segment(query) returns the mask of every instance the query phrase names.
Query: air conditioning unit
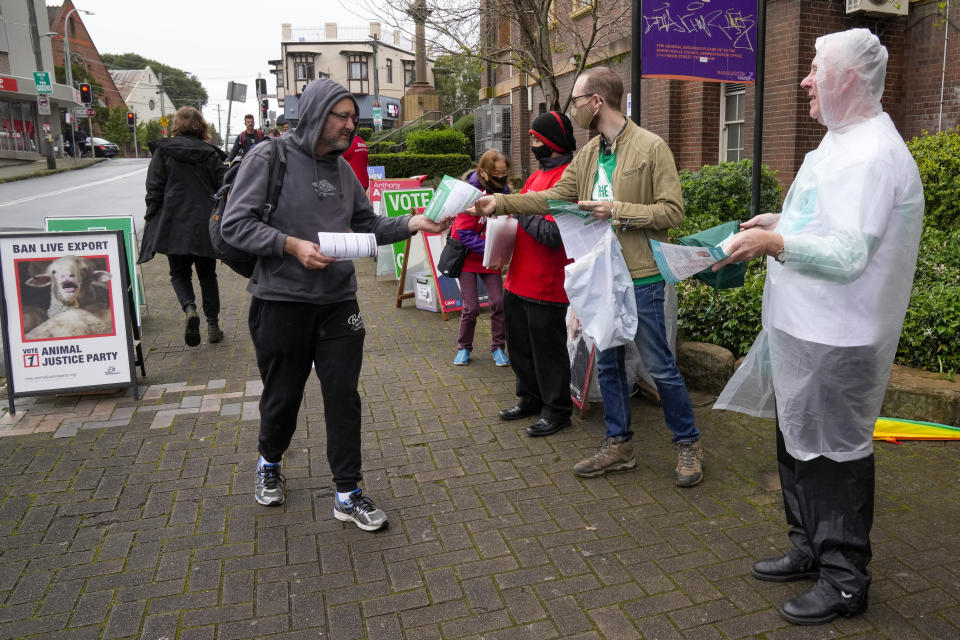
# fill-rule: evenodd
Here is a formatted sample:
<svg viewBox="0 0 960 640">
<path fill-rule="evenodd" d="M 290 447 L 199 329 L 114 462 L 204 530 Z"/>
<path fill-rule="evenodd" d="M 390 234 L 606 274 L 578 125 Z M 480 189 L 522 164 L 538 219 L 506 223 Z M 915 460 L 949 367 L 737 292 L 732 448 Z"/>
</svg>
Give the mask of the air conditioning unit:
<svg viewBox="0 0 960 640">
<path fill-rule="evenodd" d="M 846 0 L 846 14 L 864 13 L 869 14 L 898 15 L 907 15 L 908 11 L 909 0 Z"/>
</svg>

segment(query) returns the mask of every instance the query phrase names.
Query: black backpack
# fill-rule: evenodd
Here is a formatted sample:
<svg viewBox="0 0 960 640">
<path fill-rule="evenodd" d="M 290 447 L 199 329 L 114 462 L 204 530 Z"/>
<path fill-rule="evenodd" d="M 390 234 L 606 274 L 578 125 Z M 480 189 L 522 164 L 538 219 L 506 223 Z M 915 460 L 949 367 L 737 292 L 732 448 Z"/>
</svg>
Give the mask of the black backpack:
<svg viewBox="0 0 960 640">
<path fill-rule="evenodd" d="M 252 276 L 258 256 L 239 249 L 228 243 L 223 237 L 221 229 L 222 216 L 227 205 L 230 191 L 242 161 L 230 166 L 223 178 L 223 184 L 213 197 L 214 205 L 208 225 L 211 240 L 216 257 L 237 273 L 247 278 Z M 269 165 L 269 179 L 265 202 L 262 208 L 262 221 L 268 225 L 270 217 L 277 205 L 285 174 L 285 153 L 283 143 L 277 138 L 270 138 L 271 149 Z"/>
</svg>

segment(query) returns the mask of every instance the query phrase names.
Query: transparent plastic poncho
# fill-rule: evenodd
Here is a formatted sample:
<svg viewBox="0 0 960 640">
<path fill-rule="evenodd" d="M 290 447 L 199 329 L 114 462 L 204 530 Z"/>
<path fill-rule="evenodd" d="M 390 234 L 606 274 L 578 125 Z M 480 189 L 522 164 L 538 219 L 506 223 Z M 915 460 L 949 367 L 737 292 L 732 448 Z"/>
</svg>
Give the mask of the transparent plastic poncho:
<svg viewBox="0 0 960 640">
<path fill-rule="evenodd" d="M 795 459 L 808 460 L 821 455 L 837 461 L 857 459 L 872 454 L 872 434 L 880 409 L 912 288 L 924 206 L 922 187 L 915 162 L 889 117 L 880 108 L 887 54 L 879 40 L 864 28 L 818 38 L 816 48 L 818 104 L 828 131 L 819 147 L 807 155 L 789 191 L 776 230 L 784 239 L 784 264 L 769 258 L 763 301 L 763 331 L 714 406 L 762 417 L 777 417 L 789 452 Z"/>
</svg>

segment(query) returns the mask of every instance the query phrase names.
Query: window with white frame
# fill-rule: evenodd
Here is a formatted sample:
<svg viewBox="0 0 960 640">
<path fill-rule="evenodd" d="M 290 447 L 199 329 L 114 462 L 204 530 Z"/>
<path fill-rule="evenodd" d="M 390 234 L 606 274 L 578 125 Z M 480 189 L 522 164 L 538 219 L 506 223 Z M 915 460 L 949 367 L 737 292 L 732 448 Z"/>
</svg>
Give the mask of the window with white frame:
<svg viewBox="0 0 960 640">
<path fill-rule="evenodd" d="M 294 61 L 295 65 L 295 76 L 296 80 L 304 80 L 309 81 L 314 78 L 314 65 L 312 57 L 302 56 L 297 56 Z"/>
<path fill-rule="evenodd" d="M 723 83 L 721 109 L 720 162 L 737 162 L 743 158 L 744 144 L 745 103 L 746 91 L 745 85 L 737 83 Z"/>
<path fill-rule="evenodd" d="M 386 60 L 386 84 L 393 84 L 393 63 L 392 59 L 388 58 Z"/>
</svg>

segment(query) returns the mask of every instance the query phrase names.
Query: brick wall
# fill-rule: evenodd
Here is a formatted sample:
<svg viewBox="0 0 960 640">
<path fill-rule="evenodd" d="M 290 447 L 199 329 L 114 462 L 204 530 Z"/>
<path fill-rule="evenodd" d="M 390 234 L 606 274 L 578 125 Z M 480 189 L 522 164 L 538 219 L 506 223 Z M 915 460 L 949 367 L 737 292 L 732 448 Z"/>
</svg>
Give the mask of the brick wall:
<svg viewBox="0 0 960 640">
<path fill-rule="evenodd" d="M 911 4 L 904 36 L 904 46 L 907 54 L 910 73 L 902 76 L 903 96 L 902 105 L 909 105 L 901 131 L 907 139 L 919 135 L 921 131 L 936 132 L 939 124 L 943 131 L 960 125 L 960 38 L 960 3 L 952 2 L 950 32 L 946 42 L 946 65 L 944 65 L 944 16 L 937 1 Z M 942 115 L 941 110 L 941 82 L 943 82 Z"/>
</svg>

